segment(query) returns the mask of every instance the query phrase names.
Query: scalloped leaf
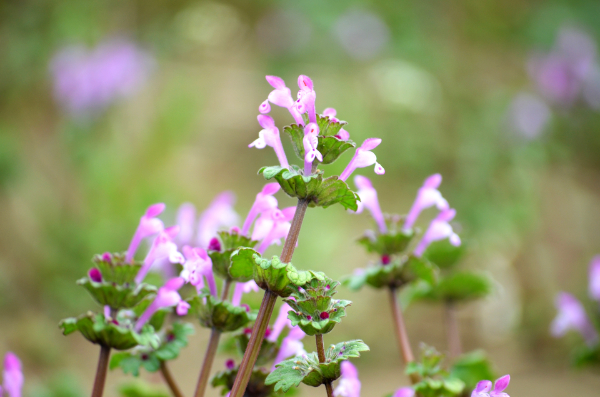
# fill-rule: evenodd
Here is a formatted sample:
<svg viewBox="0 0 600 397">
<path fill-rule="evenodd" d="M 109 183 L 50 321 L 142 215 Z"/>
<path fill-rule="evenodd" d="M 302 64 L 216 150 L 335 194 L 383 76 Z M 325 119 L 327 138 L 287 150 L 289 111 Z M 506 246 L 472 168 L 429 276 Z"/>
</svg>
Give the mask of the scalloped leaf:
<svg viewBox="0 0 600 397">
<path fill-rule="evenodd" d="M 458 263 L 465 253 L 467 245 L 464 242 L 458 247 L 451 244 L 447 238 L 443 240 L 437 241 L 430 244 L 424 253 L 423 256 L 431 262 L 435 264 L 442 269 L 446 269 L 454 267 Z"/>
<path fill-rule="evenodd" d="M 199 295 L 192 298 L 189 302 L 193 311 L 199 317 L 200 323 L 203 327 L 216 329 L 222 332 L 229 332 L 237 330 L 245 326 L 247 323 L 255 318 L 251 313 L 247 312 L 245 308 L 241 306 L 234 306 L 228 301 L 222 301 L 218 298 L 211 295 L 204 289 Z"/>
<path fill-rule="evenodd" d="M 323 180 L 317 195 L 310 200 L 309 207 L 319 206 L 325 208 L 337 203 L 341 204 L 346 210 L 356 211 L 358 208 L 357 202 L 360 201 L 360 197 L 353 191 L 349 187 L 345 181 L 338 179 L 338 176 L 333 176 Z"/>
<path fill-rule="evenodd" d="M 134 280 L 142 265 L 139 261 L 134 261 L 130 263 L 125 262 L 125 253 L 108 253 L 109 260 L 103 260 L 106 259 L 103 255 L 95 255 L 92 259 L 93 263 L 100 271 L 104 282 L 115 283 L 120 285 L 130 283 L 134 283 Z"/>
<path fill-rule="evenodd" d="M 446 277 L 442 278 L 438 284 L 431 289 L 431 297 L 438 300 L 455 301 L 463 301 L 479 299 L 488 295 L 491 291 L 491 282 L 486 276 L 468 272 L 456 272 Z"/>
<path fill-rule="evenodd" d="M 251 248 L 240 248 L 232 253 L 231 258 L 231 265 L 229 269 L 229 273 L 234 280 L 240 282 L 246 282 L 252 280 L 255 266 L 254 255 L 260 255 L 259 253 Z"/>
<path fill-rule="evenodd" d="M 120 285 L 105 281 L 99 283 L 92 281 L 89 277 L 85 277 L 77 281 L 77 285 L 81 286 L 87 290 L 96 302 L 103 306 L 107 305 L 114 309 L 127 309 L 135 307 L 144 299 L 157 291 L 157 287 L 143 283 L 139 285 L 129 284 Z"/>
<path fill-rule="evenodd" d="M 384 234 L 378 233 L 375 235 L 366 235 L 357 240 L 358 242 L 364 246 L 369 253 L 376 253 L 380 255 L 393 255 L 403 253 L 415 235 L 414 230 L 409 230 L 391 231 Z"/>
</svg>

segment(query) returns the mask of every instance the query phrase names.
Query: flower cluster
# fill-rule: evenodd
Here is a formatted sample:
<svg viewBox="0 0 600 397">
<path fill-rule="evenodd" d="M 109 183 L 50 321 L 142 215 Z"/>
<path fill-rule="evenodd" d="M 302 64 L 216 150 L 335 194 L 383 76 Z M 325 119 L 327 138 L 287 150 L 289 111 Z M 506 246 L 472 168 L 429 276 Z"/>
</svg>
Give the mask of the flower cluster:
<svg viewBox="0 0 600 397">
<path fill-rule="evenodd" d="M 5 355 L 4 362 L 3 382 L 0 388 L 0 396 L 11 397 L 21 397 L 24 380 L 21 363 L 20 359 L 13 353 L 9 352 Z"/>
</svg>

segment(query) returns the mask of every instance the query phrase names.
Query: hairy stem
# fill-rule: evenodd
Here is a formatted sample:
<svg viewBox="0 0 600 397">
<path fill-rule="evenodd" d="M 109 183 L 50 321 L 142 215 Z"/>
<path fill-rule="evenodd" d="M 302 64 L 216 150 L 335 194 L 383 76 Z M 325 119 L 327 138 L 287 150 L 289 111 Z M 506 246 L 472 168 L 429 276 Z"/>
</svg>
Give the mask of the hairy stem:
<svg viewBox="0 0 600 397">
<path fill-rule="evenodd" d="M 449 301 L 446 301 L 444 307 L 448 345 L 450 354 L 450 358 L 454 359 L 462 354 L 462 348 L 458 320 L 456 316 L 456 309 L 453 302 Z"/>
<path fill-rule="evenodd" d="M 407 365 L 410 363 L 415 361 L 413 353 L 410 344 L 404 321 L 402 312 L 397 300 L 397 291 L 395 287 L 390 287 L 389 292 L 390 301 L 396 333 L 403 361 Z M 410 374 L 411 383 L 415 384 L 419 382 L 419 378 L 417 374 Z"/>
<path fill-rule="evenodd" d="M 161 361 L 160 363 L 160 367 L 161 373 L 164 379 L 172 393 L 174 397 L 183 397 L 183 395 L 176 383 L 165 361 Z"/>
<path fill-rule="evenodd" d="M 213 327 L 210 337 L 199 376 L 197 385 L 194 397 L 203 397 L 208 383 L 210 373 L 214 359 L 216 354 L 221 332 L 214 328 Z"/>
<path fill-rule="evenodd" d="M 264 295 L 262 303 L 245 352 L 241 363 L 231 392 L 229 397 L 241 397 L 243 396 L 260 350 L 276 301 L 277 295 L 267 289 Z M 291 261 L 295 247 L 297 243 L 302 224 L 308 205 L 308 201 L 299 199 L 289 232 L 284 244 L 280 259 L 284 263 L 288 263 Z"/>
<path fill-rule="evenodd" d="M 96 374 L 91 397 L 102 397 L 106 378 L 109 361 L 110 351 L 110 347 L 105 346 L 101 346 L 101 347 Z"/>
<path fill-rule="evenodd" d="M 230 287 L 231 285 L 231 280 L 225 278 L 222 288 L 221 300 L 224 301 L 228 299 Z"/>
<path fill-rule="evenodd" d="M 316 343 L 318 356 L 319 360 L 320 363 L 324 363 L 326 359 L 325 358 L 324 343 L 322 334 L 319 334 L 315 335 L 316 339 Z M 328 397 L 333 397 L 333 391 L 331 382 L 326 382 L 328 383 L 325 383 L 326 392 Z"/>
</svg>

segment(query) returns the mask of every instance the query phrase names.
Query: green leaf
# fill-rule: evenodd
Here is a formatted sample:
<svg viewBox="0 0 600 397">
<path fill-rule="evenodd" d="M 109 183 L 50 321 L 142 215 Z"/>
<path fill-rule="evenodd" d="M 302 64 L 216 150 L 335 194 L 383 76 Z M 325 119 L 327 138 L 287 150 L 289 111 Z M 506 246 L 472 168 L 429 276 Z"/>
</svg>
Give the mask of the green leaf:
<svg viewBox="0 0 600 397">
<path fill-rule="evenodd" d="M 491 289 L 491 283 L 487 277 L 478 274 L 467 272 L 456 272 L 444 278 L 432 289 L 431 294 L 434 298 L 450 301 L 462 301 L 478 299 L 483 297 L 489 294 Z"/>
<path fill-rule="evenodd" d="M 447 238 L 443 240 L 437 241 L 430 244 L 424 253 L 423 256 L 442 269 L 447 269 L 455 266 L 460 260 L 466 251 L 466 245 L 464 242 L 459 246 L 457 247 L 451 244 Z"/>
<path fill-rule="evenodd" d="M 261 255 L 251 248 L 240 248 L 232 253 L 231 258 L 231 265 L 229 269 L 229 273 L 234 280 L 240 282 L 246 282 L 252 280 L 255 266 L 254 255 Z"/>
<path fill-rule="evenodd" d="M 170 397 L 170 394 L 162 387 L 157 387 L 140 380 L 136 380 L 136 381 L 123 384 L 119 386 L 119 396 L 124 397 Z"/>
<path fill-rule="evenodd" d="M 114 309 L 127 309 L 132 308 L 139 304 L 145 298 L 156 293 L 157 289 L 156 287 L 143 283 L 139 285 L 131 284 L 125 284 L 121 285 L 106 281 L 98 282 L 92 281 L 88 276 L 77 281 L 77 284 L 85 288 L 96 301 L 103 306 L 107 305 Z"/>
<path fill-rule="evenodd" d="M 317 206 L 325 208 L 337 203 L 340 203 L 345 209 L 355 211 L 358 209 L 357 202 L 361 200 L 358 195 L 349 188 L 345 181 L 338 179 L 338 176 L 334 176 L 324 179 L 315 197 L 312 197 L 308 205 L 312 207 Z"/>
<path fill-rule="evenodd" d="M 94 264 L 101 272 L 103 281 L 120 285 L 127 284 L 132 284 L 142 265 L 140 262 L 136 261 L 129 263 L 125 262 L 125 253 L 116 253 L 110 254 L 108 254 L 109 260 L 104 260 L 104 254 L 100 255 L 100 254 L 94 256 L 92 260 Z"/>
<path fill-rule="evenodd" d="M 252 314 L 247 312 L 243 306 L 234 306 L 228 301 L 222 301 L 218 298 L 211 295 L 205 289 L 198 295 L 187 301 L 191 304 L 191 310 L 199 317 L 200 323 L 203 327 L 216 329 L 222 332 L 227 332 L 234 331 L 245 326 L 251 319 L 256 318 Z"/>
<path fill-rule="evenodd" d="M 399 254 L 405 250 L 414 237 L 415 235 L 414 230 L 401 230 L 399 231 L 391 231 L 387 233 L 378 233 L 374 235 L 369 234 L 362 237 L 357 241 L 361 244 L 371 253 L 376 253 L 381 256 Z"/>
<path fill-rule="evenodd" d="M 467 389 L 474 389 L 476 385 L 480 380 L 487 379 L 495 379 L 496 375 L 492 369 L 492 366 L 487 356 L 484 351 L 478 350 L 464 354 L 457 358 L 450 370 L 450 375 L 463 381 Z"/>
<path fill-rule="evenodd" d="M 356 291 L 360 290 L 366 282 L 367 277 L 366 272 L 362 269 L 356 269 L 355 273 L 351 275 L 345 276 L 342 279 L 342 284 L 347 287 L 351 290 Z"/>
</svg>

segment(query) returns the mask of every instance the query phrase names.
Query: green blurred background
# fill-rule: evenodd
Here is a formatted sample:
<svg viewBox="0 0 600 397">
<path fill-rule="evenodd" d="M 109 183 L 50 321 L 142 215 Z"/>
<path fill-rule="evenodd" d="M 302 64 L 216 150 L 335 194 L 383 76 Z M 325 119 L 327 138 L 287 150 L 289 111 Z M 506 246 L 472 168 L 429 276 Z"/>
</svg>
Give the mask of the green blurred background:
<svg viewBox="0 0 600 397">
<path fill-rule="evenodd" d="M 372 178 L 385 212 L 406 213 L 424 177 L 436 172 L 443 173 L 442 193 L 457 210 L 461 236 L 470 246 L 465 266 L 489 273 L 497 282 L 493 296 L 459 310 L 465 348 L 486 348 L 499 374 L 511 373 L 511 396 L 596 396 L 600 387 L 598 373 L 569 370 L 569 346 L 579 342 L 577 335 L 556 341 L 549 336 L 549 324 L 555 314 L 553 298 L 560 289 L 585 299 L 588 261 L 600 251 L 600 114 L 596 103 L 580 95 L 564 104 L 544 96 L 527 66 L 533 54 L 550 54 L 564 28 L 583 31 L 593 43 L 600 39 L 600 4 L 597 0 L 541 1 L 353 1 L 145 1 L 7 0 L 0 3 L 0 352 L 15 351 L 24 361 L 27 395 L 48 397 L 51 389 L 64 390 L 55 395 L 87 395 L 91 387 L 98 351 L 79 336 L 62 337 L 56 323 L 61 319 L 96 307 L 90 297 L 73 282 L 86 273 L 93 253 L 125 250 L 141 214 L 150 203 L 166 202 L 165 222 L 172 225 L 177 207 L 187 200 L 203 210 L 217 193 L 231 189 L 238 197 L 236 208 L 243 218 L 264 181 L 256 172 L 262 166 L 277 163 L 273 150 L 248 149 L 260 129 L 256 121 L 258 107 L 272 89 L 263 78 L 267 74 L 282 76 L 294 93 L 298 74 L 311 76 L 318 94 L 317 111 L 333 106 L 356 142 L 375 135 L 384 141 L 375 151 L 387 174 L 376 177 L 369 168 L 357 171 Z M 149 58 L 146 78 L 134 90 L 83 116 L 66 108 L 55 95 L 52 59 L 66 46 L 77 44 L 92 49 L 113 37 L 133 41 Z M 362 338 L 373 350 L 356 362 L 363 382 L 363 396 L 383 395 L 405 384 L 389 317 L 387 296 L 370 290 L 352 293 L 342 287 L 338 296 L 355 301 L 344 321 L 325 342 Z M 309 210 L 293 262 L 300 267 L 319 269 L 337 278 L 367 264 L 370 259 L 354 241 L 372 224 L 368 216 L 347 214 L 340 206 Z M 447 350 L 440 307 L 417 303 L 406 312 L 414 348 L 420 340 Z M 184 390 L 191 393 L 209 332 L 200 328 L 173 368 Z M 114 395 L 124 376 L 116 371 L 110 373 L 106 395 Z M 293 121 L 286 110 L 272 106 L 279 129 Z M 348 154 L 325 172 L 339 174 L 352 155 Z M 538 105 L 532 109 L 515 99 L 524 95 Z M 522 129 L 518 119 L 542 115 Z M 316 390 L 303 386 L 301 396 L 313 395 Z M 421 219 L 421 228 L 434 215 L 432 210 Z M 295 204 L 280 193 L 282 207 Z M 221 354 L 214 368 L 220 369 L 226 356 Z M 288 140 L 284 138 L 289 160 L 293 155 Z M 144 374 L 145 379 L 159 383 L 161 378 Z"/>
</svg>

